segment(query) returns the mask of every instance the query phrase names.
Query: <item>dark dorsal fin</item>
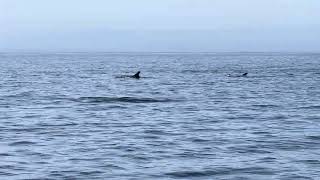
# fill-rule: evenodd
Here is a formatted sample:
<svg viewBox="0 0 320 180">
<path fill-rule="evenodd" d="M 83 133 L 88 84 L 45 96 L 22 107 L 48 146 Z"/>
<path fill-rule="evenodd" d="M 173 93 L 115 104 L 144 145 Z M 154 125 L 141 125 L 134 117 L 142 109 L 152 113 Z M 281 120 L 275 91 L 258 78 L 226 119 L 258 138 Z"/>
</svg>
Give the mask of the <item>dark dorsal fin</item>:
<svg viewBox="0 0 320 180">
<path fill-rule="evenodd" d="M 140 78 L 140 71 L 138 71 L 135 75 L 131 76 L 134 78 Z"/>
<path fill-rule="evenodd" d="M 244 73 L 244 74 L 241 75 L 243 76 L 247 76 L 248 73 Z"/>
</svg>

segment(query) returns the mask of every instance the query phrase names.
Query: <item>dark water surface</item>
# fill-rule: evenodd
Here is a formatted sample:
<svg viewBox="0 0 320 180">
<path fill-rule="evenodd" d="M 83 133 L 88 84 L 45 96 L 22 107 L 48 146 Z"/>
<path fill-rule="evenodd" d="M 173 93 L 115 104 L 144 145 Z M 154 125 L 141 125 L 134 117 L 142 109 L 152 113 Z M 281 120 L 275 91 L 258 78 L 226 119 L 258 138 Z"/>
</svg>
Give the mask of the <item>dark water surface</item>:
<svg viewBox="0 0 320 180">
<path fill-rule="evenodd" d="M 97 53 L 0 53 L 0 179 L 232 179 L 236 180 L 251 179 L 287 179 L 320 179 L 320 54 L 269 54 L 265 53 L 249 54 L 137 54 L 123 53 L 119 54 Z M 141 79 L 117 78 L 115 76 L 133 74 L 141 69 Z M 249 73 L 247 77 L 235 77 L 245 72 Z"/>
</svg>

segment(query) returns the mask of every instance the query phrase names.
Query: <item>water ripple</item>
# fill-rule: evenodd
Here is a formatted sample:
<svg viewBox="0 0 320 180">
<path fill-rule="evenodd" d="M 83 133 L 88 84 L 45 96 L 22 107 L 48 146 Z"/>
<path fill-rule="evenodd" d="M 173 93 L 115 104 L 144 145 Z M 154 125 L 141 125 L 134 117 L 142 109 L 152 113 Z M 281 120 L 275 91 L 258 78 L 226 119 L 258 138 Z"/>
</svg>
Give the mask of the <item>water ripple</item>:
<svg viewBox="0 0 320 180">
<path fill-rule="evenodd" d="M 177 102 L 178 100 L 169 99 L 165 98 L 147 98 L 129 97 L 81 97 L 77 99 L 74 100 L 78 102 L 89 103 L 114 103 L 118 102 L 131 103 L 154 103 L 163 102 L 161 103 L 170 102 Z"/>
</svg>

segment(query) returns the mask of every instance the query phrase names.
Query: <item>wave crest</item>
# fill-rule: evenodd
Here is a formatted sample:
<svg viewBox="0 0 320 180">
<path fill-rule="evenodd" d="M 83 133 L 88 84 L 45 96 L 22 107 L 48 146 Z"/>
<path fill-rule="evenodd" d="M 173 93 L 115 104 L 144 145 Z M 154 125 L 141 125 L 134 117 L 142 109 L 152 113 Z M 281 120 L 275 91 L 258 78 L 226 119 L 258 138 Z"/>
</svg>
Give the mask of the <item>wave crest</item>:
<svg viewBox="0 0 320 180">
<path fill-rule="evenodd" d="M 81 97 L 77 99 L 77 101 L 87 103 L 114 103 L 118 102 L 131 103 L 151 103 L 168 102 L 172 102 L 176 101 L 171 99 L 165 98 L 160 99 L 151 98 L 147 98 L 129 97 Z"/>
</svg>

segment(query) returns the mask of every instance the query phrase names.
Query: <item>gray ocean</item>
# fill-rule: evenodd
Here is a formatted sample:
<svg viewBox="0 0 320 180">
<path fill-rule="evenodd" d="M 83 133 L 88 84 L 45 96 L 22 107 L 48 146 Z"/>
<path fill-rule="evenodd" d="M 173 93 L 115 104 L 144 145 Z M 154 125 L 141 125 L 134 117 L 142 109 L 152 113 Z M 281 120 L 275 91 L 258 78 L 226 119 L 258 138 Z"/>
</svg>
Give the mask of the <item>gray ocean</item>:
<svg viewBox="0 0 320 180">
<path fill-rule="evenodd" d="M 297 180 L 320 179 L 320 54 L 296 53 L 113 53 L 0 53 L 0 179 L 117 179 L 181 179 L 268 180 L 272 179 L 289 180 Z M 118 78 L 123 75 L 131 75 L 141 70 L 141 79 L 125 78 Z M 246 72 L 248 76 L 240 76 Z"/>
</svg>

